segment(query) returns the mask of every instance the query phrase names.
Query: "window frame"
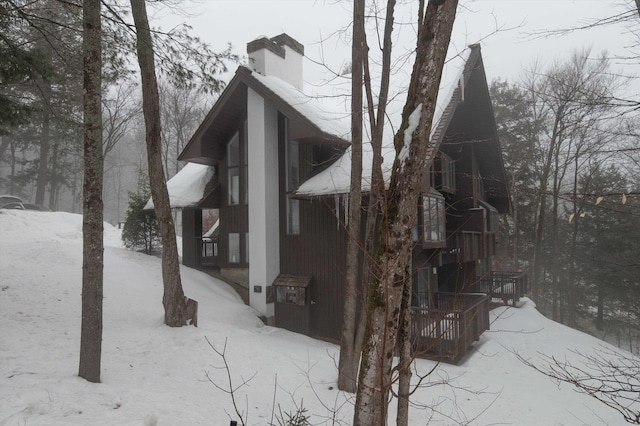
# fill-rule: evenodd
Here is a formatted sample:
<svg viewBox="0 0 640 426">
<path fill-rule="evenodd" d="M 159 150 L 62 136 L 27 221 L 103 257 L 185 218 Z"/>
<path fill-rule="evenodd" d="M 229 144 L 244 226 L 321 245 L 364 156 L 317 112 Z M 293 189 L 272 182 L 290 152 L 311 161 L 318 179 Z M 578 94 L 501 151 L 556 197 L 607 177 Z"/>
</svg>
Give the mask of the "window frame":
<svg viewBox="0 0 640 426">
<path fill-rule="evenodd" d="M 293 191 L 295 191 L 300 183 L 300 143 L 296 140 L 290 140 L 288 134 L 288 120 L 285 116 L 284 124 L 285 162 L 285 177 L 286 207 L 286 235 L 291 236 L 296 236 L 301 234 L 300 217 L 300 200 L 292 198 Z"/>
<path fill-rule="evenodd" d="M 497 233 L 499 226 L 499 213 L 497 209 L 485 201 L 480 201 L 479 204 L 484 211 L 485 218 L 484 223 L 484 231 L 487 233 Z"/>
<path fill-rule="evenodd" d="M 241 163 L 240 159 L 241 153 L 241 143 L 240 132 L 236 131 L 226 144 L 227 148 L 227 159 L 226 163 L 227 167 L 227 186 L 228 198 L 227 196 L 228 205 L 233 206 L 240 205 L 241 187 Z M 231 153 L 235 151 L 235 155 L 233 157 Z"/>
<path fill-rule="evenodd" d="M 446 226 L 445 199 L 439 192 L 432 189 L 429 192 L 422 195 L 422 242 L 424 245 L 437 246 L 444 246 L 446 243 Z"/>
<path fill-rule="evenodd" d="M 456 192 L 456 175 L 455 160 L 447 154 L 440 152 L 440 190 L 448 193 L 455 194 Z"/>
<path fill-rule="evenodd" d="M 228 245 L 227 249 L 228 253 L 228 263 L 233 265 L 237 265 L 241 264 L 242 259 L 241 258 L 241 249 L 240 232 L 229 232 L 228 235 L 228 242 L 227 240 Z M 237 260 L 234 261 L 233 254 L 237 253 Z M 232 242 L 232 238 L 237 238 L 237 242 Z M 235 246 L 236 250 L 232 251 L 232 246 Z"/>
</svg>

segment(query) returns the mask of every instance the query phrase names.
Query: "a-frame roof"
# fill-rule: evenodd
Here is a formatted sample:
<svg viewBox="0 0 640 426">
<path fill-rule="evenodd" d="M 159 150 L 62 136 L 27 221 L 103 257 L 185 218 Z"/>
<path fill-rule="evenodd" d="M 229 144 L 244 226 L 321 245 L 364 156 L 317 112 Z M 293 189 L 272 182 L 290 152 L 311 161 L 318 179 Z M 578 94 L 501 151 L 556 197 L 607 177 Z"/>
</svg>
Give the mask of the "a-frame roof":
<svg viewBox="0 0 640 426">
<path fill-rule="evenodd" d="M 343 112 L 336 112 L 329 108 L 324 107 L 320 99 L 308 96 L 287 83 L 275 77 L 263 76 L 241 65 L 236 73 L 196 131 L 179 157 L 179 160 L 211 165 L 223 158 L 224 145 L 246 116 L 247 89 L 250 88 L 264 98 L 289 119 L 290 127 L 290 137 L 299 140 L 315 139 L 338 145 L 348 146 L 350 138 L 350 129 L 347 115 Z"/>
<path fill-rule="evenodd" d="M 479 45 L 471 46 L 446 64 L 440 87 L 431 134 L 432 148 L 429 154 L 431 164 L 442 144 L 447 142 L 445 137 L 460 105 L 465 104 L 465 96 L 480 98 L 475 100 L 476 109 L 466 112 L 465 119 L 469 121 L 474 120 L 480 122 L 485 137 L 478 145 L 477 156 L 482 174 L 487 177 L 490 192 L 500 211 L 504 212 L 509 210 L 509 198 L 499 142 L 497 136 L 494 118 Z M 350 178 L 351 150 L 347 149 L 343 155 L 329 167 L 301 184 L 296 193 L 299 197 L 308 197 L 346 193 L 350 192 Z M 363 190 L 367 192 L 370 188 L 371 148 L 369 144 L 363 144 Z M 383 173 L 387 182 L 390 178 L 395 150 L 391 145 L 384 152 Z M 482 109 L 481 116 L 474 117 L 478 112 L 478 107 Z"/>
<path fill-rule="evenodd" d="M 337 112 L 325 107 L 315 98 L 304 94 L 290 85 L 275 77 L 265 77 L 241 65 L 178 159 L 206 165 L 213 165 L 224 157 L 224 145 L 246 117 L 247 88 L 250 88 L 274 105 L 278 110 L 289 118 L 291 138 L 304 141 L 308 139 L 347 146 L 349 142 L 349 117 L 342 111 Z M 502 157 L 479 45 L 473 45 L 447 62 L 443 73 L 431 135 L 433 143 L 429 154 L 431 163 L 439 149 L 446 149 L 446 145 L 458 143 L 447 135 L 451 127 L 473 125 L 483 137 L 476 141 L 476 156 L 481 173 L 485 179 L 487 192 L 495 205 L 502 212 L 509 211 L 510 205 Z M 351 152 L 348 148 L 334 163 L 301 184 L 296 193 L 299 197 L 308 197 L 349 193 Z M 363 190 L 368 191 L 370 179 L 370 144 L 365 144 L 363 148 Z M 384 150 L 383 173 L 387 182 L 390 177 L 395 151 L 392 145 Z"/>
</svg>

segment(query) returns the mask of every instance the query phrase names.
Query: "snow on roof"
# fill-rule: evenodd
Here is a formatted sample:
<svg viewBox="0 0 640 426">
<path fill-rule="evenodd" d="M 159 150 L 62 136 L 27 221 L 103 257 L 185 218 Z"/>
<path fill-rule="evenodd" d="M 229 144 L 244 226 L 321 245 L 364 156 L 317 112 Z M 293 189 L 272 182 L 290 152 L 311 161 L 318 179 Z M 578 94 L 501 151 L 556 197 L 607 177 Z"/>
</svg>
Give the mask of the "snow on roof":
<svg viewBox="0 0 640 426">
<path fill-rule="evenodd" d="M 336 194 L 341 194 L 350 192 L 351 150 L 350 146 L 341 157 L 334 163 L 326 169 L 302 183 L 295 193 L 300 196 L 318 196 Z M 373 151 L 370 143 L 363 143 L 363 169 L 362 190 L 366 192 L 370 191 L 371 187 L 372 164 L 373 160 Z M 383 157 L 382 170 L 385 183 L 389 182 L 395 154 L 393 147 L 383 147 Z"/>
<path fill-rule="evenodd" d="M 214 167 L 193 163 L 189 163 L 167 182 L 167 187 L 169 194 L 171 208 L 182 208 L 194 206 L 203 198 L 206 186 L 214 175 L 215 170 Z M 152 199 L 150 199 L 143 209 L 153 209 L 154 207 Z"/>
<path fill-rule="evenodd" d="M 345 102 L 344 96 L 338 96 L 334 97 L 326 96 L 313 96 L 304 93 L 288 83 L 276 77 L 270 76 L 264 76 L 252 70 L 251 75 L 258 81 L 296 110 L 305 117 L 312 123 L 325 133 L 347 141 L 350 141 L 350 118 L 349 101 Z"/>
<path fill-rule="evenodd" d="M 212 226 L 207 232 L 203 234 L 203 237 L 207 237 L 209 238 L 213 236 L 215 232 L 219 227 L 219 223 L 220 221 L 218 218 L 215 223 Z"/>
<path fill-rule="evenodd" d="M 461 52 L 457 52 L 452 56 L 446 60 L 442 73 L 436 104 L 436 108 L 434 112 L 433 123 L 431 130 L 431 137 L 437 128 L 442 116 L 462 78 L 465 66 L 469 58 L 471 52 L 471 48 L 467 48 Z"/>
<path fill-rule="evenodd" d="M 295 193 L 301 196 L 317 196 L 350 193 L 351 148 L 348 148 L 341 157 L 326 169 L 302 183 Z M 469 58 L 472 49 L 468 48 L 446 60 L 441 79 L 434 113 L 431 137 L 435 132 L 444 112 L 461 80 L 465 66 Z M 382 166 L 383 176 L 387 186 L 391 176 L 391 171 L 395 155 L 395 150 L 393 146 L 393 136 L 387 128 L 387 138 L 383 143 L 383 156 L 384 160 Z M 368 192 L 371 187 L 371 174 L 373 154 L 371 143 L 363 143 L 363 169 L 362 190 Z"/>
</svg>

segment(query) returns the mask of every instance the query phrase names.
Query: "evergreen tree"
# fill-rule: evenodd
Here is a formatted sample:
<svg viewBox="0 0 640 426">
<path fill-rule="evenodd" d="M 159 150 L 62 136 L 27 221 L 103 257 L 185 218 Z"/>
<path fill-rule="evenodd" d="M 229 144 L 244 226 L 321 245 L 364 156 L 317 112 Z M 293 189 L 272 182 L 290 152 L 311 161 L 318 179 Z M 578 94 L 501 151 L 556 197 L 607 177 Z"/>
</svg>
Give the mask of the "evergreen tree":
<svg viewBox="0 0 640 426">
<path fill-rule="evenodd" d="M 586 314 L 595 312 L 589 306 L 596 306 L 595 319 L 596 328 L 604 331 L 608 317 L 611 325 L 630 322 L 635 325 L 635 331 L 628 332 L 638 333 L 638 326 L 640 291 L 640 265 L 637 261 L 640 257 L 640 225 L 638 200 L 636 195 L 626 196 L 631 186 L 627 176 L 618 168 L 612 165 L 608 167 L 594 170 L 588 177 L 590 186 L 584 213 L 585 217 L 581 219 L 582 227 L 578 260 L 580 264 L 582 291 L 579 292 L 584 300 Z M 621 194 L 625 194 L 624 203 Z"/>
<path fill-rule="evenodd" d="M 155 215 L 152 211 L 145 211 L 144 207 L 150 197 L 150 191 L 147 183 L 140 184 L 136 192 L 128 191 L 129 203 L 125 221 L 122 233 L 122 239 L 125 246 L 129 249 L 141 251 L 147 254 L 152 254 L 160 247 L 160 237 L 158 225 Z"/>
<path fill-rule="evenodd" d="M 536 116 L 532 103 L 525 90 L 514 84 L 499 80 L 491 82 L 490 93 L 500 142 L 511 196 L 513 213 L 510 217 L 504 219 L 510 221 L 510 237 L 507 241 L 512 267 L 517 270 L 527 266 L 532 255 L 536 205 L 534 199 L 538 184 L 536 178 L 536 168 L 540 161 L 539 152 L 536 148 L 536 140 L 542 124 L 540 118 Z"/>
</svg>

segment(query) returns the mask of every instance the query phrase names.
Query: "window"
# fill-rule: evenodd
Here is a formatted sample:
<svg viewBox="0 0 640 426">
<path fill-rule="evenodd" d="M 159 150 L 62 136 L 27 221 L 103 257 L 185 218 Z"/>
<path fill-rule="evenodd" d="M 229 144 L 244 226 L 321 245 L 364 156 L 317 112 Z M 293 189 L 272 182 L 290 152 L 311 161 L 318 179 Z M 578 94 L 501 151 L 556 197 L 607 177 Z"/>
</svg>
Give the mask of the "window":
<svg viewBox="0 0 640 426">
<path fill-rule="evenodd" d="M 424 242 L 442 242 L 446 240 L 445 213 L 444 199 L 437 191 L 433 190 L 427 195 L 423 195 L 423 236 Z"/>
<path fill-rule="evenodd" d="M 453 159 L 444 153 L 440 153 L 441 179 L 441 190 L 451 193 L 455 193 L 456 189 L 455 163 Z"/>
<path fill-rule="evenodd" d="M 286 173 L 286 185 L 285 189 L 287 193 L 286 199 L 287 199 L 286 213 L 287 223 L 287 235 L 300 235 L 300 201 L 292 198 L 291 193 L 299 186 L 299 146 L 298 141 L 288 139 L 288 135 L 286 131 L 288 124 L 285 119 L 285 139 L 286 147 L 285 151 Z"/>
<path fill-rule="evenodd" d="M 248 265 L 249 261 L 249 233 L 245 233 L 245 261 Z"/>
<path fill-rule="evenodd" d="M 497 209 L 492 206 L 484 201 L 480 201 L 480 207 L 484 210 L 485 222 L 485 232 L 492 233 L 498 231 L 499 217 Z"/>
<path fill-rule="evenodd" d="M 240 165 L 239 161 L 240 157 L 240 142 L 239 133 L 237 131 L 227 145 L 227 157 L 228 183 L 229 205 L 235 205 L 239 204 L 240 188 Z"/>
<path fill-rule="evenodd" d="M 300 211 L 299 213 L 300 205 L 300 201 L 296 199 L 291 198 L 291 196 L 287 194 L 287 235 L 300 235 Z"/>
<path fill-rule="evenodd" d="M 229 255 L 229 263 L 236 264 L 240 263 L 240 233 L 229 233 L 228 237 L 229 239 L 228 251 Z"/>
<path fill-rule="evenodd" d="M 242 174 L 244 182 L 244 186 L 243 203 L 248 204 L 249 191 L 248 180 L 248 149 L 247 136 L 248 132 L 247 123 L 246 119 L 244 123 L 244 128 L 243 137 L 240 142 L 241 142 L 241 146 L 243 153 L 243 170 Z"/>
</svg>

